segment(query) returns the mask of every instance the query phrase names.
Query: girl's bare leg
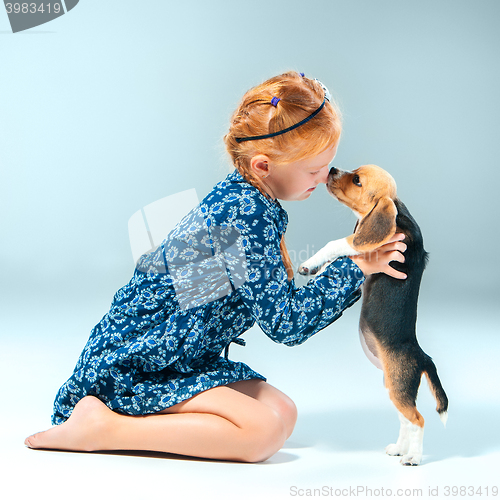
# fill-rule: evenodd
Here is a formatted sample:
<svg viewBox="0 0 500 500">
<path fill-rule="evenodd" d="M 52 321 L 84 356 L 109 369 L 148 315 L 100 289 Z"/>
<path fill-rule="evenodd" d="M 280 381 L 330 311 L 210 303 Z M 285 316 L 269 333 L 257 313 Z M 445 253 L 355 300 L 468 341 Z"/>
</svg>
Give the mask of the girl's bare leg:
<svg viewBox="0 0 500 500">
<path fill-rule="evenodd" d="M 286 403 L 279 403 L 281 394 L 253 381 L 253 384 L 236 383 L 229 386 L 217 387 L 201 393 L 158 414 L 141 416 L 124 416 L 112 411 L 94 396 L 88 396 L 79 401 L 69 419 L 60 425 L 27 438 L 25 444 L 30 447 L 80 451 L 113 450 L 152 450 L 208 458 L 253 462 L 265 460 L 279 450 L 288 436 L 294 411 L 289 411 L 286 417 L 272 406 L 243 392 L 254 393 L 276 406 L 286 407 Z"/>
<path fill-rule="evenodd" d="M 285 394 L 273 386 L 261 380 L 255 379 L 228 384 L 228 386 L 253 398 L 273 408 L 281 417 L 285 425 L 287 438 L 291 435 L 296 423 L 297 417 L 297 410 L 294 402 Z"/>
</svg>

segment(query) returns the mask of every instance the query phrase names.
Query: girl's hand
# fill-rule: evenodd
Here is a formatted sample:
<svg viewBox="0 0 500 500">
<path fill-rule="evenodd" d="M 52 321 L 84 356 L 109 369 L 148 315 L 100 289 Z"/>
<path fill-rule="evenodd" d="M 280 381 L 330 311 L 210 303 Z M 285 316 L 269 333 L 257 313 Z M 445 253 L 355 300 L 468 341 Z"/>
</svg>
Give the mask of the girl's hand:
<svg viewBox="0 0 500 500">
<path fill-rule="evenodd" d="M 401 279 L 406 279 L 406 274 L 397 271 L 388 264 L 393 261 L 404 262 L 404 253 L 407 247 L 402 241 L 406 236 L 401 233 L 396 233 L 389 242 L 371 252 L 350 257 L 359 267 L 365 276 L 378 273 L 384 273 L 394 278 Z"/>
</svg>

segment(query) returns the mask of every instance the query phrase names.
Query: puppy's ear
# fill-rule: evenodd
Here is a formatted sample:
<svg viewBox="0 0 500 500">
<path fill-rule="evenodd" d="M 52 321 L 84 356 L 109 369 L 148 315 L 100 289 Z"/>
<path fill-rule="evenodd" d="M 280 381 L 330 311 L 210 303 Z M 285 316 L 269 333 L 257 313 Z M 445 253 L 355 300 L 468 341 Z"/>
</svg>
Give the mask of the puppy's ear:
<svg viewBox="0 0 500 500">
<path fill-rule="evenodd" d="M 382 245 L 389 240 L 396 233 L 396 223 L 397 209 L 392 199 L 388 197 L 382 197 L 368 214 L 360 220 L 352 237 L 352 244 L 353 248 L 360 252 L 369 252 Z"/>
</svg>

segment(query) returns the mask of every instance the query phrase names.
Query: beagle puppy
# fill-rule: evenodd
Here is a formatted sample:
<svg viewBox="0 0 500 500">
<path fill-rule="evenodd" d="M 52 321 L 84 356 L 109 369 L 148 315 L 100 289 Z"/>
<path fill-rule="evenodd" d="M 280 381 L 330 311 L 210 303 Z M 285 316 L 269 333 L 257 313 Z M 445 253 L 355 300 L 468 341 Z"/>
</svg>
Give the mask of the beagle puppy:
<svg viewBox="0 0 500 500">
<path fill-rule="evenodd" d="M 390 174 L 376 165 L 365 165 L 352 172 L 346 172 L 333 168 L 329 172 L 327 190 L 342 203 L 351 208 L 358 218 L 354 233 L 348 237 L 331 242 L 299 267 L 299 274 L 318 274 L 332 261 L 342 256 L 350 256 L 369 252 L 388 242 L 396 232 L 405 234 L 404 242 L 407 246 L 404 263 L 391 262 L 390 266 L 408 275 L 405 280 L 395 279 L 383 273 L 368 276 L 363 286 L 363 300 L 359 325 L 361 342 L 365 353 L 375 366 L 383 370 L 385 384 L 391 400 L 399 413 L 400 430 L 397 442 L 386 447 L 387 454 L 402 456 L 401 463 L 405 465 L 418 465 L 422 460 L 424 420 L 416 407 L 416 398 L 422 375 L 426 375 L 429 386 L 437 402 L 437 410 L 444 425 L 447 417 L 448 400 L 437 374 L 436 368 L 432 360 L 419 346 L 416 336 L 417 303 L 421 279 L 428 258 L 420 229 L 406 207 L 397 197 L 396 183 Z"/>
</svg>

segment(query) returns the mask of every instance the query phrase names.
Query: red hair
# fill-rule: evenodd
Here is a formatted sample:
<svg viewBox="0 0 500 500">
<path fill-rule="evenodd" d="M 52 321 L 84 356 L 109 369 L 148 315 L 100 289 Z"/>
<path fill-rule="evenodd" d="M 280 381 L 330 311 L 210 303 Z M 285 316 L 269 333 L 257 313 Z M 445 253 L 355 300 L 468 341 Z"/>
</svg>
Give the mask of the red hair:
<svg viewBox="0 0 500 500">
<path fill-rule="evenodd" d="M 321 105 L 325 97 L 325 92 L 320 83 L 295 72 L 288 72 L 272 78 L 249 90 L 243 97 L 231 120 L 229 131 L 224 138 L 225 145 L 235 167 L 246 180 L 265 194 L 265 191 L 258 176 L 252 171 L 250 164 L 252 157 L 261 154 L 268 156 L 271 161 L 281 164 L 289 163 L 315 156 L 338 143 L 341 132 L 341 120 L 339 111 L 333 102 L 327 100 L 322 110 L 308 122 L 290 131 L 272 138 L 238 142 L 236 138 L 252 137 L 273 133 L 290 127 L 306 118 Z M 283 261 L 290 281 L 293 277 L 292 265 L 283 237 L 280 246 Z M 280 99 L 275 107 L 271 101 L 274 96 Z"/>
</svg>

